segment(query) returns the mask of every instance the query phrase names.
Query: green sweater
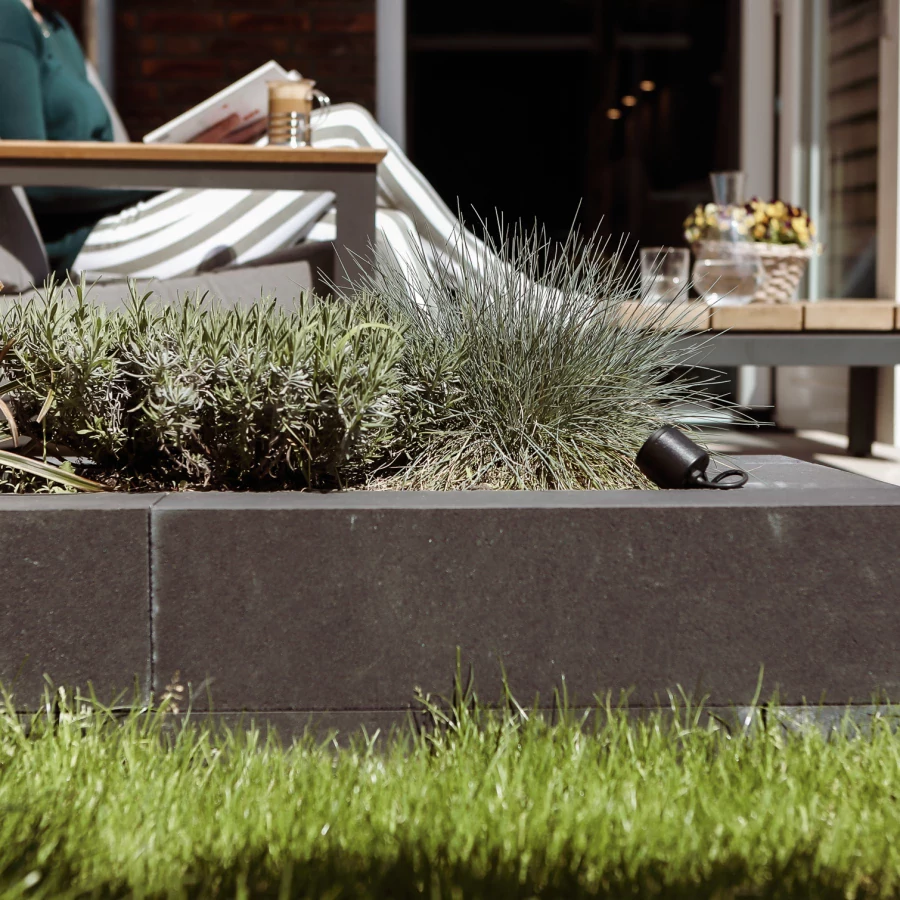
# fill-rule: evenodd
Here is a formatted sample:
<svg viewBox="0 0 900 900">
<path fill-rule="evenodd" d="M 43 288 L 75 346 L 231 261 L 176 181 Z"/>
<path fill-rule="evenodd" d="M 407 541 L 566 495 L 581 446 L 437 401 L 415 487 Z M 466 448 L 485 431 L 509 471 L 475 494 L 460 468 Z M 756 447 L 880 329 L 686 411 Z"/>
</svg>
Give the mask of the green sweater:
<svg viewBox="0 0 900 900">
<path fill-rule="evenodd" d="M 65 20 L 51 11 L 41 8 L 45 24 L 39 25 L 21 0 L 0 0 L 0 139 L 111 141 L 114 135 L 111 119 L 102 99 L 87 78 L 85 59 L 76 37 Z M 93 226 L 102 218 L 149 196 L 149 192 L 77 188 L 33 187 L 26 189 L 53 268 L 61 272 L 72 264 Z"/>
</svg>

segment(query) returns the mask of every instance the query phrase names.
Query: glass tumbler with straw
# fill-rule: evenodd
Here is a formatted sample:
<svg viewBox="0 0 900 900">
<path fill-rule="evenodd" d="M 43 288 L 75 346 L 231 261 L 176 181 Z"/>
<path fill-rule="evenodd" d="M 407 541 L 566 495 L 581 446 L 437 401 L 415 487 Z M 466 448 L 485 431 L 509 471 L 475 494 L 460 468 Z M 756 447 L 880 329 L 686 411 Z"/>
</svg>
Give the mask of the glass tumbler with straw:
<svg viewBox="0 0 900 900">
<path fill-rule="evenodd" d="M 660 247 L 647 247 L 640 250 L 642 297 L 644 303 L 656 303 L 671 302 L 679 298 L 686 300 L 689 274 L 689 251 L 684 248 Z"/>
</svg>

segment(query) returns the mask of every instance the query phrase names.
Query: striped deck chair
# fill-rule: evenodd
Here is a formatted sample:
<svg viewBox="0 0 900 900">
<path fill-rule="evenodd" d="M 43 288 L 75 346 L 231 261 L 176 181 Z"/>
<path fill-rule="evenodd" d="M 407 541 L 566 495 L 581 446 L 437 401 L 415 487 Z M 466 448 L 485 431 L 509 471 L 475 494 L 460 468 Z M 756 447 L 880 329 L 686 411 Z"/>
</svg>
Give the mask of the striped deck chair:
<svg viewBox="0 0 900 900">
<path fill-rule="evenodd" d="M 74 266 L 81 272 L 137 277 L 173 278 L 193 274 L 224 258 L 238 265 L 296 246 L 301 242 L 332 242 L 336 236 L 332 194 L 319 192 L 194 189 L 174 189 L 100 221 L 90 234 Z M 317 113 L 314 123 L 314 143 L 321 147 L 370 147 L 389 151 L 378 169 L 378 208 L 376 214 L 376 243 L 404 260 L 415 256 L 415 245 L 427 247 L 429 252 L 450 253 L 458 226 L 457 218 L 391 138 L 377 124 L 369 112 L 355 104 L 338 104 L 325 113 Z"/>
<path fill-rule="evenodd" d="M 122 280 L 129 277 L 147 281 L 164 300 L 185 291 L 206 290 L 223 297 L 297 294 L 298 289 L 320 289 L 319 271 L 329 271 L 335 225 L 332 194 L 313 192 L 174 189 L 101 220 L 92 231 L 74 265 L 75 273 L 84 273 L 90 281 L 99 280 L 92 296 L 99 302 L 112 302 L 122 295 Z M 452 255 L 459 236 L 457 218 L 391 138 L 377 124 L 369 112 L 355 104 L 341 104 L 315 116 L 313 141 L 321 147 L 374 147 L 389 151 L 378 170 L 377 250 L 388 250 L 402 260 Z M 42 282 L 47 273 L 47 260 L 23 192 L 0 189 L 0 206 L 17 213 L 0 217 L 0 279 L 9 293 Z M 113 105 L 92 72 L 92 78 L 109 108 L 117 140 L 127 140 L 127 133 Z M 465 240 L 478 243 L 466 232 Z"/>
</svg>

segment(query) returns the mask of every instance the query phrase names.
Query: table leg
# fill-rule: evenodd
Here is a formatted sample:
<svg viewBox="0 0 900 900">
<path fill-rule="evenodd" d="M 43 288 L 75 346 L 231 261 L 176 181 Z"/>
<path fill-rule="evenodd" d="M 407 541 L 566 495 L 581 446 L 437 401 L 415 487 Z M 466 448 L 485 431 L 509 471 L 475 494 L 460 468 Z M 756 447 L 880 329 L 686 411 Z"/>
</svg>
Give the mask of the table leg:
<svg viewBox="0 0 900 900">
<path fill-rule="evenodd" d="M 850 367 L 848 415 L 848 448 L 850 455 L 858 457 L 867 457 L 871 455 L 872 444 L 875 440 L 877 399 L 877 386 L 878 368 L 868 367 Z"/>
<path fill-rule="evenodd" d="M 374 171 L 344 175 L 336 191 L 336 230 L 334 282 L 340 287 L 346 286 L 354 281 L 359 275 L 371 273 L 371 257 L 375 243 L 375 217 L 376 211 L 377 177 Z"/>
</svg>

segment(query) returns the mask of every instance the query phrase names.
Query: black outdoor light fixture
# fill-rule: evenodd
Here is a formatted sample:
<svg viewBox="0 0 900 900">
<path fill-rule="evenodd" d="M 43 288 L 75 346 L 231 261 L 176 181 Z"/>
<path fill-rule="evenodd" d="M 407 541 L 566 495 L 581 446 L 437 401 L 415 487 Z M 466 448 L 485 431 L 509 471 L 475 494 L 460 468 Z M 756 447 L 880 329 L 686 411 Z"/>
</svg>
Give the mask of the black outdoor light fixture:
<svg viewBox="0 0 900 900">
<path fill-rule="evenodd" d="M 736 489 L 744 486 L 750 476 L 739 468 L 723 471 L 710 480 L 706 473 L 710 460 L 709 454 L 675 426 L 667 425 L 656 430 L 646 441 L 637 454 L 636 463 L 643 474 L 660 488 L 675 489 L 704 488 L 711 489 Z"/>
</svg>

